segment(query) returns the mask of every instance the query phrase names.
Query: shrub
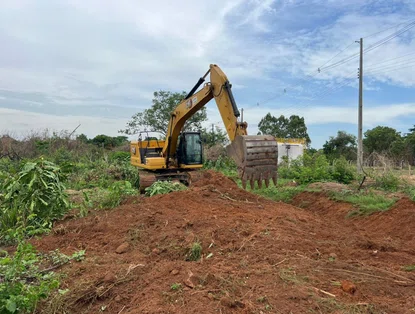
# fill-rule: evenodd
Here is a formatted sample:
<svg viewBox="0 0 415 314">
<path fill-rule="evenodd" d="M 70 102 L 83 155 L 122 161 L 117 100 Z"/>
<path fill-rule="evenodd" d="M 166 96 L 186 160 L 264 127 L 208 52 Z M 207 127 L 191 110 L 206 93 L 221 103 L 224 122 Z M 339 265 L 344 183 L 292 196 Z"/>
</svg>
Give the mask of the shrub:
<svg viewBox="0 0 415 314">
<path fill-rule="evenodd" d="M 109 189 L 109 192 L 104 199 L 101 205 L 102 208 L 113 208 L 119 205 L 125 195 L 135 195 L 137 192 L 137 190 L 133 188 L 131 183 L 128 181 L 118 181 L 114 183 L 113 183 Z"/>
<path fill-rule="evenodd" d="M 311 155 L 307 153 L 304 153 L 303 156 L 291 161 L 290 165 L 284 166 L 287 168 L 280 167 L 279 171 L 283 168 L 282 173 L 280 171 L 280 176 L 284 179 L 283 175 L 288 179 L 292 179 L 296 181 L 301 184 L 306 184 L 319 181 L 329 181 L 333 178 L 331 176 L 329 164 L 325 156 L 321 154 L 317 154 Z"/>
<path fill-rule="evenodd" d="M 375 178 L 376 186 L 384 190 L 389 191 L 397 191 L 400 183 L 398 176 L 397 176 L 393 173 L 389 171 L 384 173 L 380 175 L 376 175 Z"/>
<path fill-rule="evenodd" d="M 65 187 L 62 182 L 63 176 L 59 167 L 48 161 L 42 159 L 34 162 L 27 162 L 19 173 L 6 179 L 1 188 L 4 194 L 0 195 L 0 231 L 1 229 L 0 239 L 5 240 L 11 240 L 12 235 L 17 227 L 23 228 L 28 235 L 33 235 L 46 230 L 51 227 L 51 223 L 56 219 L 60 218 L 66 213 L 69 208 L 68 196 L 65 192 Z"/>
<path fill-rule="evenodd" d="M 356 174 L 354 170 L 349 164 L 345 158 L 346 157 L 340 157 L 342 158 L 333 161 L 332 174 L 331 172 L 332 179 L 336 181 L 341 183 L 348 184 L 352 182 L 356 177 Z"/>
<path fill-rule="evenodd" d="M 109 156 L 110 161 L 113 162 L 130 162 L 130 152 L 118 151 L 114 152 L 112 152 Z"/>
</svg>

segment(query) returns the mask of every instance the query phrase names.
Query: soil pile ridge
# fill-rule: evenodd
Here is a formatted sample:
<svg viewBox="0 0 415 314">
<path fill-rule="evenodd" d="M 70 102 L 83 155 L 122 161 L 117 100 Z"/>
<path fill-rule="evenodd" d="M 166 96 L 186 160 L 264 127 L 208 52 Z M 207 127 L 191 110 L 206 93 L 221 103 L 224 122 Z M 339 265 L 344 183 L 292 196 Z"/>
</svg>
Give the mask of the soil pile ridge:
<svg viewBox="0 0 415 314">
<path fill-rule="evenodd" d="M 63 281 L 62 289 L 71 289 L 52 305 L 55 312 L 78 313 L 196 313 L 309 313 L 404 313 L 415 306 L 414 290 L 415 277 L 400 268 L 414 261 L 414 253 L 396 244 L 393 251 L 384 250 L 375 254 L 373 248 L 367 245 L 373 238 L 362 227 L 335 215 L 326 217 L 327 210 L 304 208 L 268 200 L 238 188 L 234 182 L 221 174 L 210 171 L 205 171 L 189 190 L 149 198 L 143 197 L 130 199 L 128 203 L 110 211 L 99 211 L 88 217 L 58 223 L 51 234 L 33 243 L 43 252 L 58 249 L 68 254 L 80 249 L 86 249 L 86 259 L 63 267 L 60 271 L 69 275 Z M 199 250 L 197 244 L 201 245 L 201 258 L 193 261 Z M 41 310 L 52 312 L 50 307 L 44 303 Z"/>
</svg>

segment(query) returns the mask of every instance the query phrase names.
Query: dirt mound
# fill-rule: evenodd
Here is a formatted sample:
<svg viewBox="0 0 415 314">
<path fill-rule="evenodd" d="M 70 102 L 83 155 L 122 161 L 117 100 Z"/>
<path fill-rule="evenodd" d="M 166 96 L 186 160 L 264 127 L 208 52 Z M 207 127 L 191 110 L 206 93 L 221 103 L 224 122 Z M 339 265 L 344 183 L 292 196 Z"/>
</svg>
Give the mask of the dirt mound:
<svg viewBox="0 0 415 314">
<path fill-rule="evenodd" d="M 371 231 L 373 234 L 377 233 L 379 237 L 387 238 L 387 237 L 401 240 L 402 241 L 410 243 L 415 243 L 415 203 L 406 198 L 397 201 L 391 209 L 385 212 L 376 213 L 368 219 L 361 220 L 359 224 L 366 229 Z"/>
<path fill-rule="evenodd" d="M 314 182 L 316 183 L 311 183 L 308 187 L 312 189 L 317 188 L 315 189 L 320 189 L 324 191 L 342 191 L 351 189 L 347 186 L 347 185 L 339 183 L 333 182 Z"/>
<path fill-rule="evenodd" d="M 373 256 L 373 248 L 366 245 L 372 239 L 350 221 L 345 222 L 344 217 L 325 216 L 329 208 L 313 210 L 270 201 L 239 189 L 232 180 L 208 170 L 189 190 L 149 198 L 139 197 L 112 211 L 100 211 L 85 218 L 65 221 L 57 224 L 50 235 L 33 242 L 42 251 L 59 249 L 68 254 L 80 249 L 86 249 L 86 259 L 63 267 L 60 271 L 67 274 L 60 289 L 70 289 L 59 302 L 53 301 L 54 312 L 79 313 L 219 313 L 334 313 L 338 312 L 349 313 L 404 313 L 415 306 L 413 294 L 414 277 L 402 271 L 401 266 L 413 263 L 414 254 L 397 245 L 393 252 L 383 251 Z M 200 243 L 202 258 L 195 261 L 191 261 L 194 243 Z M 44 303 L 41 310 L 45 313 L 51 312 L 52 306 Z M 313 203 L 313 208 L 321 205 Z"/>
<path fill-rule="evenodd" d="M 227 189 L 237 189 L 238 187 L 236 183 L 236 182 L 222 174 L 214 171 L 212 170 L 208 170 L 204 171 L 198 171 L 196 177 L 196 179 L 192 179 L 192 187 L 201 187 L 211 185 Z"/>
</svg>

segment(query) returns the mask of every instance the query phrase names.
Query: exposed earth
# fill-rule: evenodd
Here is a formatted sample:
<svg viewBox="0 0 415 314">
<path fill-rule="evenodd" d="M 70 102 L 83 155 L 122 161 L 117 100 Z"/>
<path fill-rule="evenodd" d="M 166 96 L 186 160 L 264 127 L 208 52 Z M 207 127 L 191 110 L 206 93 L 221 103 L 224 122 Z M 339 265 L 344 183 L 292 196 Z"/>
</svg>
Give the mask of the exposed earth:
<svg viewBox="0 0 415 314">
<path fill-rule="evenodd" d="M 47 313 L 292 313 L 415 313 L 415 272 L 404 271 L 404 266 L 415 264 L 415 203 L 403 197 L 388 211 L 365 217 L 346 218 L 347 213 L 353 209 L 352 205 L 329 200 L 323 192 L 304 192 L 295 197 L 292 205 L 272 201 L 240 189 L 231 179 L 212 171 L 204 171 L 201 179 L 188 190 L 154 197 L 134 197 L 118 208 L 107 211 L 97 211 L 85 218 L 69 219 L 56 224 L 51 234 L 33 242 L 39 250 L 45 252 L 58 249 L 66 255 L 85 248 L 87 257 L 81 262 L 74 261 L 58 270 L 64 275 L 61 289 L 70 289 L 67 293 L 41 305 L 41 311 Z M 195 242 L 201 242 L 202 258 L 197 261 L 189 261 L 190 249 Z"/>
</svg>

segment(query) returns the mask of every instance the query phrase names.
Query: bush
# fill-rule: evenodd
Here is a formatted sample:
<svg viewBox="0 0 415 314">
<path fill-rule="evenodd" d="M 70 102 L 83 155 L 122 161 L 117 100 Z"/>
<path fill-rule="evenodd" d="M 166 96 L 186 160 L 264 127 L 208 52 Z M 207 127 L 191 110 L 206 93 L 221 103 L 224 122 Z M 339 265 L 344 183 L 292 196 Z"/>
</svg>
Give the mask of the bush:
<svg viewBox="0 0 415 314">
<path fill-rule="evenodd" d="M 51 292 L 59 287 L 59 281 L 56 274 L 49 272 L 42 272 L 39 268 L 40 260 L 33 247 L 29 244 L 25 242 L 20 242 L 17 247 L 15 254 L 11 256 L 4 252 L 4 257 L 0 257 L 0 313 L 32 313 L 38 302 L 42 299 L 47 297 Z"/>
<path fill-rule="evenodd" d="M 101 205 L 102 208 L 113 208 L 119 205 L 125 195 L 133 195 L 137 194 L 138 191 L 132 187 L 132 184 L 128 181 L 120 181 L 113 183 L 109 189 L 109 193 L 106 196 Z"/>
<path fill-rule="evenodd" d="M 212 169 L 221 172 L 227 176 L 232 177 L 238 177 L 236 164 L 233 159 L 227 156 L 223 156 L 221 155 L 215 160 L 206 160 L 204 164 L 204 168 L 207 169 Z"/>
<path fill-rule="evenodd" d="M 4 194 L 0 194 L 0 240 L 12 240 L 13 234 L 18 227 L 23 228 L 26 235 L 33 235 L 44 231 L 51 227 L 51 223 L 56 219 L 60 218 L 66 213 L 69 208 L 68 197 L 65 192 L 65 187 L 62 182 L 63 176 L 59 167 L 48 161 L 42 159 L 35 162 L 27 162 L 19 173 L 6 179 L 1 188 Z"/>
<path fill-rule="evenodd" d="M 112 152 L 109 156 L 110 161 L 113 162 L 130 162 L 130 152 L 118 151 L 114 152 Z"/>
<path fill-rule="evenodd" d="M 330 171 L 330 167 L 325 155 L 317 154 L 311 155 L 307 153 L 304 153 L 303 156 L 291 161 L 291 164 L 279 168 L 279 173 L 281 178 L 292 179 L 296 181 L 300 184 L 306 184 L 319 181 L 329 181 L 332 179 Z"/>
<path fill-rule="evenodd" d="M 341 183 L 348 184 L 352 182 L 356 177 L 356 174 L 354 170 L 349 164 L 345 158 L 346 157 L 341 157 L 340 159 L 334 160 L 331 175 L 333 180 L 334 180 Z"/>
<path fill-rule="evenodd" d="M 391 172 L 386 172 L 380 175 L 376 175 L 375 178 L 376 186 L 384 190 L 389 191 L 397 191 L 400 183 L 398 176 Z"/>
</svg>

